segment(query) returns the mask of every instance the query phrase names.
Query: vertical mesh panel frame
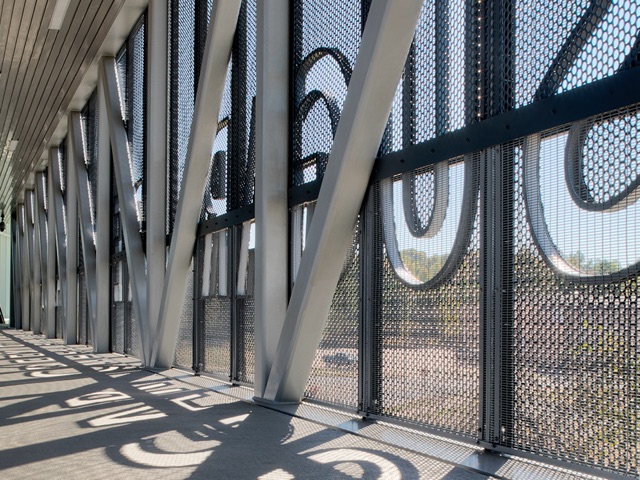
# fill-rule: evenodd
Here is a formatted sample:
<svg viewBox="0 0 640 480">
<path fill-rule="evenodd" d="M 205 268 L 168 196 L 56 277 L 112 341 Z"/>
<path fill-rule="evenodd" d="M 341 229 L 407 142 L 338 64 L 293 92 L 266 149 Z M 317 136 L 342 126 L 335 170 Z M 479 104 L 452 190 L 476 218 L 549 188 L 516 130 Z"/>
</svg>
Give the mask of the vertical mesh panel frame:
<svg viewBox="0 0 640 480">
<path fill-rule="evenodd" d="M 194 277 L 192 273 L 188 275 L 186 290 L 182 310 L 174 363 L 178 366 L 188 369 L 192 369 L 193 363 L 193 343 L 194 313 L 193 309 L 194 295 Z M 193 273 L 193 261 L 192 262 L 190 270 Z"/>
<path fill-rule="evenodd" d="M 378 192 L 382 218 L 388 218 L 378 230 L 378 242 L 384 243 L 384 258 L 373 267 L 382 270 L 381 291 L 374 294 L 381 309 L 380 318 L 374 325 L 373 337 L 378 342 L 373 375 L 372 413 L 418 424 L 430 428 L 470 438 L 476 438 L 479 418 L 480 376 L 480 333 L 479 235 L 477 195 L 472 187 L 468 196 L 462 192 L 477 181 L 477 170 L 466 167 L 461 158 L 444 163 L 449 170 L 449 199 L 446 217 L 438 234 L 432 238 L 420 238 L 410 233 L 403 217 L 399 178 L 393 183 L 390 197 Z M 434 165 L 414 172 L 416 176 L 434 176 Z M 391 235 L 391 222 L 395 224 L 395 235 Z M 420 191 L 413 190 L 410 195 L 420 195 Z M 433 199 L 429 208 L 434 211 Z"/>
<path fill-rule="evenodd" d="M 204 371 L 218 378 L 229 382 L 231 373 L 231 297 L 212 296 L 202 299 L 205 318 L 205 337 L 204 360 Z"/>
<path fill-rule="evenodd" d="M 340 2 L 305 0 L 296 0 L 293 4 L 294 85 L 293 162 L 291 184 L 296 186 L 322 178 L 345 97 L 351 74 L 359 49 L 367 2 L 359 0 L 349 0 Z"/>
<path fill-rule="evenodd" d="M 359 377 L 360 339 L 359 330 L 361 313 L 360 304 L 361 271 L 360 266 L 360 227 L 356 225 L 350 250 L 347 254 L 336 290 L 334 294 L 330 311 L 312 366 L 311 372 L 304 395 L 307 398 L 334 405 L 356 410 L 359 405 Z"/>
<path fill-rule="evenodd" d="M 504 423 L 506 427 L 504 443 L 510 447 L 552 458 L 634 476 L 638 475 L 640 429 L 638 419 L 640 369 L 638 347 L 638 278 L 640 213 L 637 204 L 627 200 L 637 185 L 629 180 L 640 173 L 637 161 L 638 109 L 634 106 L 581 123 L 581 141 L 576 148 L 582 155 L 571 155 L 572 136 L 577 133 L 569 127 L 558 128 L 540 135 L 539 149 L 530 149 L 533 137 L 511 145 L 515 150 L 515 185 L 514 224 L 505 241 L 514 241 L 514 316 L 512 332 L 504 340 L 507 353 L 513 360 L 513 380 L 503 386 L 505 402 Z M 565 169 L 573 164 L 591 178 L 590 184 L 597 187 L 600 211 L 580 209 L 569 192 Z M 532 188 L 529 175 L 538 175 L 540 188 Z M 549 255 L 547 234 L 552 240 L 556 255 Z M 617 197 L 620 201 L 613 209 L 608 199 Z M 603 168 L 612 176 L 591 174 Z M 539 197 L 543 209 L 535 210 L 535 202 Z"/>
</svg>

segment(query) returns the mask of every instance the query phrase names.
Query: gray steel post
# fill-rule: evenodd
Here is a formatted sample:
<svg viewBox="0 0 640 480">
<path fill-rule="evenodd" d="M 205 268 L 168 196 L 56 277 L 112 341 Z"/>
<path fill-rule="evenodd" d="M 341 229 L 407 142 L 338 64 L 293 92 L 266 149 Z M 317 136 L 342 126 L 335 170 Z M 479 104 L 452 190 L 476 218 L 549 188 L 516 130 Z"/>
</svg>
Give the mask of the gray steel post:
<svg viewBox="0 0 640 480">
<path fill-rule="evenodd" d="M 211 157 L 211 146 L 216 134 L 219 109 L 221 104 L 228 65 L 240 7 L 240 0 L 214 2 L 205 48 L 205 53 L 201 69 L 194 112 L 181 189 L 181 195 L 177 206 L 175 223 L 169 255 L 157 330 L 153 345 L 153 351 L 151 364 L 156 367 L 168 367 L 172 365 L 179 328 L 179 321 L 194 247 L 204 191 L 208 176 L 209 161 L 203 160 Z"/>
<path fill-rule="evenodd" d="M 55 319 L 56 285 L 56 239 L 55 208 L 53 182 L 53 169 L 56 168 L 51 159 L 51 153 L 47 175 L 47 208 L 48 212 L 47 217 L 47 282 L 47 291 L 46 293 L 47 299 L 46 322 L 47 320 L 46 338 L 55 338 Z"/>
<path fill-rule="evenodd" d="M 113 153 L 113 171 L 116 182 L 127 258 L 127 263 L 132 292 L 132 298 L 136 320 L 138 324 L 142 347 L 142 364 L 149 365 L 150 356 L 149 319 L 147 308 L 146 288 L 147 284 L 145 255 L 143 250 L 136 210 L 135 192 L 131 180 L 129 155 L 127 147 L 127 134 L 123 124 L 116 77 L 116 66 L 114 57 L 103 57 L 101 61 L 100 72 L 108 119 L 112 153 Z"/>
<path fill-rule="evenodd" d="M 71 173 L 75 174 L 71 181 L 75 182 L 77 193 L 78 216 L 80 223 L 80 237 L 82 244 L 82 251 L 84 263 L 85 281 L 85 286 L 87 293 L 89 319 L 91 326 L 94 349 L 97 342 L 105 345 L 105 340 L 97 337 L 100 333 L 108 335 L 108 330 L 100 332 L 97 328 L 97 298 L 96 275 L 96 258 L 93 225 L 91 219 L 89 188 L 89 183 L 84 154 L 81 119 L 79 112 L 70 112 L 69 117 L 69 133 L 68 137 L 69 151 L 74 153 L 69 157 L 74 159 L 75 170 Z"/>
<path fill-rule="evenodd" d="M 77 344 L 77 273 L 78 267 L 77 263 L 78 249 L 77 241 L 78 233 L 77 187 L 76 174 L 76 155 L 74 150 L 72 141 L 68 138 L 67 142 L 66 183 L 66 223 L 67 227 L 66 232 L 66 257 L 67 267 L 66 272 L 67 288 L 66 315 L 65 320 L 66 328 L 66 332 L 64 340 L 65 344 Z M 70 122 L 67 129 L 71 129 Z"/>
<path fill-rule="evenodd" d="M 39 277 L 39 270 L 36 266 L 38 259 L 36 258 L 35 245 L 34 192 L 32 189 L 25 192 L 25 227 L 27 254 L 28 273 L 30 298 L 29 317 L 28 329 L 32 331 L 32 333 L 36 333 L 36 318 L 38 318 L 37 325 L 39 328 L 39 313 L 38 300 L 36 296 L 40 291 L 39 279 L 36 286 L 36 274 Z"/>
<path fill-rule="evenodd" d="M 255 311 L 255 364 L 254 393 L 256 397 L 263 397 L 269 373 L 273 363 L 286 312 L 288 297 L 288 246 L 289 240 L 288 211 L 289 109 L 290 95 L 289 80 L 290 8 L 288 0 L 267 0 L 258 2 L 256 126 L 256 176 L 255 199 L 256 230 Z"/>
<path fill-rule="evenodd" d="M 373 0 L 363 35 L 359 54 L 355 65 L 309 233 L 306 246 L 288 307 L 274 362 L 269 375 L 264 398 L 276 402 L 299 401 L 302 396 L 345 258 L 351 245 L 353 229 L 367 188 L 371 172 L 413 36 L 422 4 L 420 0 Z"/>
<path fill-rule="evenodd" d="M 165 222 L 166 206 L 167 114 L 167 102 L 157 100 L 167 98 L 167 87 L 168 9 L 167 0 L 157 0 L 149 3 L 147 22 L 148 29 L 147 56 L 148 79 L 147 98 L 147 129 L 146 146 L 147 150 L 146 177 L 146 238 L 147 280 L 147 310 L 149 318 L 149 339 L 155 338 L 164 282 L 166 263 L 166 226 Z"/>
</svg>

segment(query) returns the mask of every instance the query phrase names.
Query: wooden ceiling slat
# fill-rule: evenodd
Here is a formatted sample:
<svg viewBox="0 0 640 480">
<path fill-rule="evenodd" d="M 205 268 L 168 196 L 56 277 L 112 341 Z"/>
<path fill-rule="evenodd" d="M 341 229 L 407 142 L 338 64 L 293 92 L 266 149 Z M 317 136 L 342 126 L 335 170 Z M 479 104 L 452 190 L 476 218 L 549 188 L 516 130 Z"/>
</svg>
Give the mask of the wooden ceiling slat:
<svg viewBox="0 0 640 480">
<path fill-rule="evenodd" d="M 22 187 L 22 183 L 28 176 L 31 170 L 26 153 L 26 149 L 33 148 L 33 139 L 24 131 L 23 127 L 26 121 L 42 122 L 48 119 L 38 111 L 43 105 L 43 94 L 46 90 L 48 84 L 52 79 L 52 71 L 56 66 L 61 67 L 58 57 L 59 52 L 65 52 L 65 42 L 72 42 L 75 38 L 75 30 L 80 24 L 80 20 L 73 21 L 76 17 L 75 12 L 87 2 L 71 2 L 60 31 L 50 31 L 46 25 L 47 32 L 46 45 L 38 62 L 36 69 L 37 73 L 36 77 L 38 81 L 28 93 L 27 104 L 23 105 L 22 112 L 16 126 L 16 133 L 22 138 L 14 155 L 20 159 L 20 167 L 14 169 L 12 182 L 8 182 L 0 178 L 0 184 L 4 186 L 12 183 L 15 191 L 19 191 Z M 42 148 L 39 142 L 38 147 Z M 4 197 L 4 192 L 0 198 Z"/>
<path fill-rule="evenodd" d="M 37 41 L 38 33 L 41 29 L 43 14 L 48 1 L 45 0 L 38 0 L 35 2 L 30 2 L 25 5 L 25 9 L 23 13 L 23 19 L 30 18 L 29 27 L 21 30 L 16 44 L 23 46 L 19 60 L 17 64 L 17 68 L 13 67 L 11 73 L 16 76 L 7 81 L 14 87 L 10 90 L 5 88 L 4 97 L 0 109 L 0 119 L 4 118 L 4 125 L 0 125 L 0 131 L 9 133 L 13 130 L 16 122 L 13 117 L 20 114 L 19 104 L 23 101 L 21 93 L 27 80 L 26 71 L 30 61 L 34 55 L 34 47 Z M 17 51 L 13 58 L 18 58 Z M 0 141 L 6 141 L 7 139 L 3 137 Z M 7 165 L 7 168 L 12 168 L 12 165 Z"/>
<path fill-rule="evenodd" d="M 86 73 L 113 24 L 125 0 L 79 0 L 71 2 L 60 31 L 50 31 L 48 27 L 56 0 L 0 0 L 0 209 L 9 210 L 22 193 L 24 186 L 37 166 L 49 140 L 56 130 L 62 116 L 79 88 Z M 20 139 L 17 150 L 9 154 L 7 147 L 10 138 Z"/>
<path fill-rule="evenodd" d="M 103 9 L 110 6 L 110 0 L 99 3 L 94 1 L 87 5 L 87 9 L 80 9 L 76 10 L 70 29 L 68 37 L 75 33 L 72 39 L 66 38 L 64 44 L 69 46 L 65 54 L 54 62 L 52 70 L 45 73 L 45 79 L 55 79 L 54 83 L 48 82 L 41 82 L 41 88 L 36 94 L 41 100 L 40 104 L 31 105 L 37 109 L 33 115 L 28 114 L 26 118 L 31 120 L 29 124 L 24 123 L 21 128 L 23 136 L 27 138 L 25 148 L 30 149 L 22 152 L 23 161 L 27 170 L 22 174 L 26 175 L 35 168 L 45 146 L 46 140 L 43 135 L 48 129 L 49 124 L 58 122 L 57 114 L 61 109 L 64 97 L 69 90 L 70 84 L 78 74 L 74 67 L 78 62 L 78 53 L 89 48 L 95 39 L 92 28 L 94 23 L 101 23 L 104 13 Z M 91 39 L 84 45 L 87 37 Z M 39 110 L 39 115 L 35 113 Z"/>
</svg>

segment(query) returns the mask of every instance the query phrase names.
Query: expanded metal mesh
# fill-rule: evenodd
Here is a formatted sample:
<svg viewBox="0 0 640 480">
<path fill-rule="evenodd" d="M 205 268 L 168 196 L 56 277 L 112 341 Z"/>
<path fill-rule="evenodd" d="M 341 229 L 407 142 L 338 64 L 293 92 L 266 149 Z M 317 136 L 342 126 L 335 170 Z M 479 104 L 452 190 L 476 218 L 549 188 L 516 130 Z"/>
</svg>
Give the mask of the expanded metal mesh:
<svg viewBox="0 0 640 480">
<path fill-rule="evenodd" d="M 195 0 L 173 0 L 171 3 L 169 25 L 171 40 L 171 47 L 169 67 L 170 77 L 170 102 L 169 109 L 170 113 L 169 160 L 167 167 L 167 235 L 172 233 L 186 156 L 194 107 L 195 87 L 198 79 L 195 75 L 194 41 L 195 37 Z"/>
<path fill-rule="evenodd" d="M 194 299 L 193 260 L 189 271 L 191 272 L 188 276 L 183 306 L 180 320 L 180 324 L 175 356 L 175 364 L 186 369 L 191 369 L 193 365 L 193 332 L 194 324 L 193 305 Z"/>
<path fill-rule="evenodd" d="M 129 115 L 126 125 L 130 146 L 131 181 L 134 187 L 139 220 L 142 228 L 144 224 L 146 212 L 145 206 L 146 190 L 145 174 L 146 156 L 146 62 L 146 24 L 146 19 L 143 15 L 136 31 L 128 39 L 128 69 L 127 74 L 128 90 L 127 88 Z"/>
<path fill-rule="evenodd" d="M 231 371 L 231 297 L 213 296 L 202 299 L 205 320 L 204 351 L 204 370 L 209 373 L 221 379 L 229 380 Z"/>
<path fill-rule="evenodd" d="M 77 342 L 80 344 L 88 344 L 88 315 L 86 281 L 84 273 L 79 273 L 77 277 Z"/>
<path fill-rule="evenodd" d="M 638 34 L 640 27 L 640 8 L 636 2 L 606 0 L 566 2 L 562 1 L 538 2 L 530 0 L 516 1 L 516 97 L 518 106 L 527 104 L 536 99 L 548 97 L 612 75 L 618 71 L 636 66 L 638 62 Z"/>
<path fill-rule="evenodd" d="M 357 409 L 359 400 L 359 356 L 360 294 L 361 277 L 360 260 L 360 234 L 358 226 L 354 230 L 352 245 L 345 261 L 338 285 L 334 294 L 330 311 L 314 360 L 304 396 L 326 403 Z"/>
<path fill-rule="evenodd" d="M 253 294 L 237 299 L 239 312 L 238 325 L 238 352 L 236 353 L 237 363 L 236 380 L 243 383 L 254 384 L 255 364 L 255 300 Z"/>
<path fill-rule="evenodd" d="M 294 105 L 292 185 L 300 185 L 321 178 L 326 164 L 326 157 L 331 150 L 334 135 L 359 47 L 367 2 L 360 0 L 334 1 L 296 0 L 293 5 L 294 83 Z"/>
<path fill-rule="evenodd" d="M 473 186 L 478 177 L 472 159 L 457 159 L 443 164 L 448 170 L 448 192 L 440 191 L 448 197 L 448 202 L 439 204 L 447 213 L 436 234 L 417 235 L 405 221 L 408 213 L 402 202 L 402 183 L 399 179 L 380 186 L 377 196 L 382 214 L 382 226 L 378 228 L 378 244 L 384 244 L 384 260 L 374 265 L 375 275 L 380 275 L 378 291 L 374 290 L 374 302 L 380 306 L 379 319 L 373 324 L 374 354 L 378 357 L 374 366 L 371 407 L 373 413 L 407 421 L 469 437 L 477 436 L 480 387 L 479 353 L 480 349 L 480 330 L 479 237 L 477 191 Z M 415 176 L 432 177 L 435 166 L 430 166 L 415 172 Z M 410 194 L 424 197 L 421 201 L 425 207 L 429 200 L 427 192 L 413 189 Z M 432 201 L 430 208 L 435 210 L 437 203 Z M 420 215 L 423 222 L 429 219 Z"/>
<path fill-rule="evenodd" d="M 207 219 L 253 203 L 255 186 L 255 116 L 256 70 L 257 6 L 256 0 L 250 0 L 242 3 L 233 47 L 225 84 L 218 120 L 218 132 L 214 141 L 209 171 L 209 179 L 202 205 L 202 218 Z"/>
<path fill-rule="evenodd" d="M 88 186 L 90 203 L 91 220 L 94 231 L 96 223 L 96 204 L 97 186 L 98 164 L 98 112 L 97 91 L 94 91 L 82 111 L 83 133 L 84 156 L 89 184 Z"/>
<path fill-rule="evenodd" d="M 125 316 L 125 306 L 124 302 L 115 302 L 112 304 L 111 331 L 112 332 L 111 347 L 112 351 L 116 353 L 125 354 L 125 326 L 124 322 Z"/>
<path fill-rule="evenodd" d="M 638 420 L 640 368 L 638 345 L 638 268 L 640 260 L 640 212 L 633 200 L 634 186 L 622 180 L 640 174 L 633 145 L 637 140 L 637 106 L 592 119 L 582 125 L 581 144 L 573 146 L 584 153 L 582 157 L 572 154 L 571 137 L 575 132 L 569 128 L 561 128 L 530 137 L 515 145 L 515 215 L 513 227 L 505 241 L 513 241 L 516 248 L 513 261 L 514 317 L 511 336 L 505 339 L 507 355 L 513 359 L 513 381 L 503 386 L 503 395 L 514 403 L 505 415 L 506 445 L 522 450 L 631 475 L 638 476 L 640 430 Z M 612 178 L 621 178 L 619 183 L 604 177 L 589 177 L 603 194 L 594 197 L 599 209 L 578 208 L 579 197 L 572 196 L 566 170 L 577 168 L 588 172 L 592 165 L 606 169 Z M 594 145 L 610 145 L 606 159 Z M 615 205 L 609 201 L 615 194 L 618 200 Z M 629 174 L 629 166 L 633 163 L 635 171 Z"/>
<path fill-rule="evenodd" d="M 234 379 L 242 383 L 253 384 L 255 369 L 255 225 L 253 222 L 249 225 L 236 226 L 236 231 L 240 238 L 241 250 L 238 262 L 238 283 L 236 287 L 235 306 L 235 323 L 236 327 L 235 338 L 236 350 L 234 354 L 236 361 Z M 246 264 L 244 272 L 239 271 L 243 268 L 242 258 L 245 254 L 241 251 L 246 248 Z M 245 281 L 241 283 L 241 279 L 244 274 Z M 242 237 L 248 234 L 249 238 Z"/>
<path fill-rule="evenodd" d="M 55 338 L 63 338 L 63 329 L 62 325 L 63 321 L 63 308 L 60 306 L 56 306 L 55 309 Z"/>
</svg>

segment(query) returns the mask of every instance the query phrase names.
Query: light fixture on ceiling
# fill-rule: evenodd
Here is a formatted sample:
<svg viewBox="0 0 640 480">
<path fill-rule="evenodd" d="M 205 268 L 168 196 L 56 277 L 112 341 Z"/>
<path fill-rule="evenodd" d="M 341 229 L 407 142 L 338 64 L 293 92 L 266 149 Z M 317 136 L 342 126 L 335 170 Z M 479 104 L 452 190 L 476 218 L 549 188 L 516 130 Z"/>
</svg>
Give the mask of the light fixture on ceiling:
<svg viewBox="0 0 640 480">
<path fill-rule="evenodd" d="M 68 8 L 70 0 L 57 0 L 54 9 L 50 22 L 49 27 L 50 30 L 60 30 Z"/>
<path fill-rule="evenodd" d="M 18 140 L 14 139 L 15 140 L 11 140 L 9 144 L 9 151 L 12 152 L 16 150 L 18 146 Z"/>
</svg>

